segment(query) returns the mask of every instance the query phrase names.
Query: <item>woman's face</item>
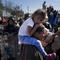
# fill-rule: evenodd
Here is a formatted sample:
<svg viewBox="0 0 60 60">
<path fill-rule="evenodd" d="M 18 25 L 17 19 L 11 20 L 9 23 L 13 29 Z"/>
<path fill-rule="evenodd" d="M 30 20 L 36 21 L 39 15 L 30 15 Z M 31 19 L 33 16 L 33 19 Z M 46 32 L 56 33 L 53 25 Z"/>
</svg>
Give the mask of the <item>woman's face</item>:
<svg viewBox="0 0 60 60">
<path fill-rule="evenodd" d="M 43 22 L 44 19 L 39 16 L 35 16 L 34 18 L 34 22 L 39 24 Z"/>
</svg>

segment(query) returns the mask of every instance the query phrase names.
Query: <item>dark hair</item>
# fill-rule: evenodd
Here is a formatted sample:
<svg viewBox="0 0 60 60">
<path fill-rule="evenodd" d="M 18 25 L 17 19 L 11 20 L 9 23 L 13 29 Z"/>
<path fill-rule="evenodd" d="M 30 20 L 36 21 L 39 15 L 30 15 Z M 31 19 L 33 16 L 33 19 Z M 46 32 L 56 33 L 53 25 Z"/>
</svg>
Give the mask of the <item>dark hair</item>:
<svg viewBox="0 0 60 60">
<path fill-rule="evenodd" d="M 26 13 L 24 16 L 25 21 L 28 17 L 29 19 L 29 13 Z"/>
<path fill-rule="evenodd" d="M 36 31 L 36 32 L 40 33 L 44 31 L 44 28 L 42 27 L 38 27 Z"/>
<path fill-rule="evenodd" d="M 43 10 L 39 9 L 35 11 L 32 15 L 32 19 L 34 19 L 34 17 L 38 15 L 42 18 L 45 19 L 46 15 L 46 12 Z"/>
<path fill-rule="evenodd" d="M 15 22 L 10 16 L 8 19 L 8 24 L 11 20 L 14 24 Z"/>
<path fill-rule="evenodd" d="M 39 36 L 38 35 L 40 35 L 41 32 L 44 32 L 44 28 L 43 27 L 38 27 L 32 36 L 32 37 L 35 37 L 35 38 L 39 39 Z M 38 33 L 38 34 L 37 34 Z M 37 34 L 37 35 L 36 34 Z"/>
</svg>

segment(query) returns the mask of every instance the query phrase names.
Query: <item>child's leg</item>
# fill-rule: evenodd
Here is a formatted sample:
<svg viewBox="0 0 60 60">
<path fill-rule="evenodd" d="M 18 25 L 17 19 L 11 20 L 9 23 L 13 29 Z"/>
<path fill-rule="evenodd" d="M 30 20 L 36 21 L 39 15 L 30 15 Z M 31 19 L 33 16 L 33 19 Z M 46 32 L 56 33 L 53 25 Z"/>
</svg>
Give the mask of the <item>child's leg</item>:
<svg viewBox="0 0 60 60">
<path fill-rule="evenodd" d="M 22 36 L 24 37 L 20 37 L 19 41 L 20 39 L 21 43 L 33 45 L 38 48 L 38 49 L 43 56 L 46 56 L 47 54 L 44 49 L 40 40 L 38 40 L 32 37 L 27 36 Z"/>
</svg>

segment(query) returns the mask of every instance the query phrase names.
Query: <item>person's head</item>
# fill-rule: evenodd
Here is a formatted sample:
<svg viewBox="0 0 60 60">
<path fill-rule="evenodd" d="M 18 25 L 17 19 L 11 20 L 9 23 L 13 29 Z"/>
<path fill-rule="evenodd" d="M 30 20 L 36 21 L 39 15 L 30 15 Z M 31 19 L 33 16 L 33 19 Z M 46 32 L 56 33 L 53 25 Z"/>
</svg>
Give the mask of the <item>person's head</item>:
<svg viewBox="0 0 60 60">
<path fill-rule="evenodd" d="M 60 27 L 58 27 L 58 36 L 60 36 Z"/>
<path fill-rule="evenodd" d="M 28 19 L 30 14 L 28 13 L 27 12 L 24 16 L 24 20 Z"/>
<path fill-rule="evenodd" d="M 14 25 L 15 21 L 14 23 L 14 20 L 11 18 L 8 19 L 8 24 L 10 25 Z"/>
<path fill-rule="evenodd" d="M 46 16 L 46 15 L 45 11 L 44 11 L 40 9 L 36 10 L 32 15 L 32 18 L 35 24 L 36 23 L 42 23 L 44 20 Z"/>
<path fill-rule="evenodd" d="M 37 28 L 35 32 L 32 36 L 38 39 L 41 39 L 43 36 L 44 32 L 44 28 L 40 26 L 40 27 Z"/>
</svg>

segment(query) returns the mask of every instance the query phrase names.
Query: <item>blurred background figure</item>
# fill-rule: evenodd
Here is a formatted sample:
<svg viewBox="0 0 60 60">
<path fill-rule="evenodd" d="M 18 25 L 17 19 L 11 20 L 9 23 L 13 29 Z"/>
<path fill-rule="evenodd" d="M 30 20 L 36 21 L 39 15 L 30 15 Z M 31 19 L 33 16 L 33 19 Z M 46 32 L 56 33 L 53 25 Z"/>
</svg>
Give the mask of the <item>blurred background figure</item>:
<svg viewBox="0 0 60 60">
<path fill-rule="evenodd" d="M 45 0 L 42 5 L 42 9 L 46 11 L 47 7 L 46 2 Z"/>
</svg>

